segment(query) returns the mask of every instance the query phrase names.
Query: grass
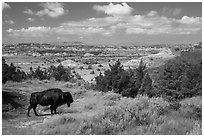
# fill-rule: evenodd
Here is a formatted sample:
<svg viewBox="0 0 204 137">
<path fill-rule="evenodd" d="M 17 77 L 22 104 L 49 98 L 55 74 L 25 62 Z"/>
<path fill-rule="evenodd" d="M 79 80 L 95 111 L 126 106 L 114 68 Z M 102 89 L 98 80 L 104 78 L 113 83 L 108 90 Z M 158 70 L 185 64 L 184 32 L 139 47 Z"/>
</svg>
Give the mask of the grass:
<svg viewBox="0 0 204 137">
<path fill-rule="evenodd" d="M 144 96 L 139 96 L 135 99 L 123 98 L 119 103 L 119 105 L 105 108 L 103 113 L 97 115 L 90 120 L 84 120 L 80 125 L 79 129 L 77 130 L 77 134 L 83 134 L 87 135 L 94 134 L 102 135 L 111 134 L 147 134 L 168 135 L 177 135 L 194 134 L 192 133 L 201 134 L 201 125 L 196 123 L 195 119 L 182 117 L 177 111 L 177 115 L 166 110 L 170 104 L 161 98 L 153 98 L 149 99 L 148 97 Z"/>
<path fill-rule="evenodd" d="M 64 82 L 48 81 L 39 83 L 39 81 L 27 81 L 20 83 L 10 82 L 3 86 L 3 90 L 9 98 L 21 104 L 16 108 L 12 103 L 6 103 L 10 100 L 3 100 L 3 106 L 9 110 L 2 112 L 2 126 L 3 134 L 39 134 L 64 135 L 68 134 L 79 135 L 154 135 L 198 135 L 202 134 L 202 98 L 198 96 L 199 97 L 188 98 L 181 101 L 180 106 L 177 110 L 172 109 L 170 103 L 160 97 L 156 98 L 149 98 L 146 96 L 138 96 L 135 98 L 128 98 L 112 92 L 103 93 L 92 90 L 83 89 L 79 87 L 69 88 L 68 89 Z M 31 111 L 33 117 L 29 118 L 25 117 L 27 110 L 27 102 L 31 93 L 35 91 L 41 91 L 49 87 L 56 87 L 61 88 L 64 92 L 69 91 L 73 95 L 74 101 L 70 108 L 65 105 L 57 108 L 58 114 L 53 116 L 51 115 L 47 115 L 39 117 L 34 116 L 33 111 Z M 50 114 L 50 110 L 49 107 L 45 107 L 39 106 L 38 108 L 39 114 Z M 22 103 L 22 96 L 25 99 Z M 5 98 L 5 94 L 3 94 L 3 98 Z"/>
</svg>

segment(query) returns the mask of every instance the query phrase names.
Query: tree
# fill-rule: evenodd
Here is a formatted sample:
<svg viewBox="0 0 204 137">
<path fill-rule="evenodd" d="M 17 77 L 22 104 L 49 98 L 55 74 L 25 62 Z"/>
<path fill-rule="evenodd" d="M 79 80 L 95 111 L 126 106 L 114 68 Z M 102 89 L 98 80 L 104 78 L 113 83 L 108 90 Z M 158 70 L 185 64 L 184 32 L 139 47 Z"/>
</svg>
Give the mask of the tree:
<svg viewBox="0 0 204 137">
<path fill-rule="evenodd" d="M 10 66 L 7 64 L 5 59 L 3 57 L 2 59 L 2 83 L 4 84 L 9 80 L 13 81 L 20 82 L 25 79 L 26 79 L 26 75 L 25 72 L 15 68 L 18 68 L 12 63 L 11 62 Z"/>
<path fill-rule="evenodd" d="M 100 75 L 95 78 L 96 80 L 96 86 L 98 89 L 106 92 L 107 91 L 112 91 L 116 93 L 122 94 L 123 96 L 134 97 L 139 94 L 144 94 L 142 93 L 149 94 L 150 91 L 152 87 L 152 81 L 146 70 L 146 66 L 142 60 L 141 60 L 139 65 L 138 68 L 126 70 L 123 69 L 123 66 L 122 66 L 120 61 L 118 60 L 115 64 L 111 65 L 109 65 L 110 67 L 110 69 L 105 71 L 103 76 L 101 72 Z M 140 93 L 139 91 L 140 89 Z"/>
<path fill-rule="evenodd" d="M 4 84 L 9 80 L 9 76 L 7 75 L 9 75 L 8 70 L 9 67 L 7 63 L 6 65 L 6 61 L 3 57 L 2 60 L 2 83 Z"/>
<path fill-rule="evenodd" d="M 201 60 L 202 53 L 196 52 L 188 52 L 190 53 L 183 54 L 175 59 L 168 62 L 163 68 L 156 83 L 157 91 L 157 96 L 162 96 L 170 100 L 171 101 L 180 100 L 185 98 L 189 98 L 195 96 L 201 95 L 202 93 L 202 85 L 201 87 L 202 79 L 202 58 Z"/>
<path fill-rule="evenodd" d="M 142 80 L 142 82 L 139 90 L 139 94 L 143 94 L 144 96 L 144 94 L 149 96 L 150 98 L 152 95 L 152 79 L 150 77 L 148 73 L 147 72 Z"/>
<path fill-rule="evenodd" d="M 111 65 L 109 64 L 110 69 L 109 69 L 104 72 L 104 77 L 100 72 L 100 75 L 95 78 L 96 80 L 96 87 L 98 87 L 98 88 L 103 90 L 104 91 L 114 90 L 114 91 L 118 93 L 119 92 L 120 94 L 121 90 L 121 83 L 120 81 L 122 76 L 121 75 L 124 71 L 123 67 L 120 61 L 118 59 L 117 62 L 115 64 Z"/>
</svg>

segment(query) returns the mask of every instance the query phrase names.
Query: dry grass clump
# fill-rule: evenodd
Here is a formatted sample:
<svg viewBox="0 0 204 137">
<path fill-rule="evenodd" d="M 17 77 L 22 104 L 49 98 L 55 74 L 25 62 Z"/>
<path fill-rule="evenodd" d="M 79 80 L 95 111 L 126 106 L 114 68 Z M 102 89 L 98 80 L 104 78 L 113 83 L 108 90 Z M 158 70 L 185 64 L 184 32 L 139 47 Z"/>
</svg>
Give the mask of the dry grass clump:
<svg viewBox="0 0 204 137">
<path fill-rule="evenodd" d="M 184 99 L 184 100 L 180 102 L 181 106 L 186 107 L 186 106 L 193 107 L 202 108 L 202 96 L 197 96 L 199 97 L 195 97 Z"/>
<path fill-rule="evenodd" d="M 110 101 L 112 100 L 109 101 L 104 103 L 104 106 L 112 106 L 116 105 L 116 102 L 114 101 Z"/>
<path fill-rule="evenodd" d="M 156 125 L 159 123 L 163 123 L 165 119 L 161 112 L 167 105 L 168 107 L 168 103 L 161 99 L 156 98 L 154 99 L 150 99 L 146 96 L 139 96 L 134 99 L 124 98 L 120 101 L 118 106 L 108 107 L 105 108 L 104 113 L 98 115 L 94 117 L 90 120 L 89 121 L 85 120 L 81 122 L 79 129 L 77 130 L 77 134 L 132 134 L 126 131 L 134 131 L 131 129 L 140 128 L 138 127 L 146 129 L 142 132 L 142 133 L 138 131 L 137 130 L 138 134 L 146 134 L 145 132 L 148 128 L 152 128 L 152 126 L 150 127 L 148 126 L 152 125 Z"/>
<path fill-rule="evenodd" d="M 96 105 L 96 103 L 89 103 L 85 105 L 84 108 L 86 110 L 90 110 L 94 109 L 94 108 Z"/>
<path fill-rule="evenodd" d="M 105 94 L 103 98 L 106 100 L 114 100 L 112 101 L 120 100 L 121 96 L 122 98 L 121 94 L 113 93 L 114 92 L 109 92 Z"/>
<path fill-rule="evenodd" d="M 70 134 L 74 129 L 72 131 L 69 129 L 74 127 L 75 123 L 77 123 L 76 119 L 72 118 L 73 117 L 59 116 L 55 116 L 57 117 L 47 119 L 42 123 L 35 126 L 30 129 L 28 129 L 26 134 L 46 134 L 44 135 L 52 134 L 50 135 L 57 134 Z M 71 126 L 72 124 L 73 126 Z"/>
<path fill-rule="evenodd" d="M 170 109 L 170 104 L 161 97 L 155 98 L 149 98 L 146 96 L 138 96 L 134 99 L 128 98 L 122 98 L 119 102 L 118 100 L 118 105 L 110 106 L 105 107 L 104 112 L 95 116 L 90 120 L 83 120 L 80 124 L 79 128 L 75 134 L 83 134 L 87 135 L 94 134 L 101 135 L 101 134 L 105 135 L 107 134 L 111 135 L 116 134 L 114 135 L 121 134 L 130 134 L 128 135 L 135 134 L 142 134 L 173 135 L 198 134 L 201 134 L 201 125 L 196 123 L 195 119 L 186 118 L 182 116 L 179 112 L 172 109 Z"/>
<path fill-rule="evenodd" d="M 80 98 L 80 97 L 85 95 L 87 92 L 87 90 L 83 89 L 81 90 L 73 90 L 72 94 L 73 96 L 73 98 L 78 99 L 76 98 Z"/>
<path fill-rule="evenodd" d="M 194 118 L 200 120 L 202 119 L 202 97 L 200 96 L 196 97 L 195 97 L 184 99 L 184 100 L 180 102 L 181 106 L 179 112 L 180 110 L 180 113 L 184 116 L 182 117 L 190 118 Z"/>
<path fill-rule="evenodd" d="M 202 135 L 202 126 L 199 122 L 195 122 L 194 125 L 193 129 L 188 133 L 186 134 L 189 135 Z"/>
</svg>

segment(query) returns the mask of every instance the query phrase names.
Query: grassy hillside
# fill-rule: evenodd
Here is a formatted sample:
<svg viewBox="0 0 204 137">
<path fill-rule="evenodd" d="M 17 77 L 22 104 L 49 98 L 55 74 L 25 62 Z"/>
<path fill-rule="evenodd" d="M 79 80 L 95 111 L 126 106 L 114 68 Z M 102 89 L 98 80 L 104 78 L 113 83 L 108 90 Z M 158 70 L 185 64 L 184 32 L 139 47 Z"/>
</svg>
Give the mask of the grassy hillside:
<svg viewBox="0 0 204 137">
<path fill-rule="evenodd" d="M 162 98 L 149 98 L 146 96 L 137 96 L 135 99 L 122 97 L 118 94 L 109 92 L 103 93 L 91 90 L 86 90 L 85 87 L 74 85 L 68 82 L 46 81 L 26 81 L 21 83 L 9 82 L 2 86 L 3 96 L 2 103 L 2 134 L 57 134 L 55 135 L 63 134 L 112 134 L 143 134 L 155 134 L 159 135 L 168 134 L 176 135 L 183 134 L 181 135 L 192 134 L 196 135 L 198 134 L 202 134 L 202 122 L 201 118 L 202 102 L 202 98 L 198 96 L 199 97 L 188 98 L 181 101 L 179 107 L 175 107 L 177 104 L 172 104 L 166 101 Z M 37 111 L 41 116 L 36 117 L 31 110 L 31 117 L 26 117 L 29 97 L 32 92 L 41 91 L 53 87 L 61 88 L 64 92 L 69 91 L 73 96 L 74 102 L 69 109 L 65 104 L 57 109 L 58 113 L 57 115 L 50 115 L 50 111 L 48 107 L 38 106 Z"/>
</svg>

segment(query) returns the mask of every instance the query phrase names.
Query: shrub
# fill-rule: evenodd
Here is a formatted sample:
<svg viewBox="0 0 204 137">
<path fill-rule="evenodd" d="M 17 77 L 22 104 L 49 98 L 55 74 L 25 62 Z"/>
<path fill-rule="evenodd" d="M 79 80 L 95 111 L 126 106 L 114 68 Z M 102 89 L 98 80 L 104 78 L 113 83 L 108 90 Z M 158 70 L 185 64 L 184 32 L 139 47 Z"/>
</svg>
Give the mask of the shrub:
<svg viewBox="0 0 204 137">
<path fill-rule="evenodd" d="M 21 69 L 17 69 L 16 65 L 15 67 L 13 63 L 10 64 L 10 66 L 7 64 L 4 58 L 2 58 L 2 82 L 4 85 L 7 81 L 12 80 L 10 81 L 20 82 L 26 79 L 27 77 L 25 72 L 20 70 Z"/>
<path fill-rule="evenodd" d="M 82 66 L 79 67 L 80 71 L 81 70 L 85 68 Z"/>
<path fill-rule="evenodd" d="M 92 65 L 88 65 L 87 69 L 92 69 L 93 68 Z"/>
<path fill-rule="evenodd" d="M 103 98 L 106 100 L 114 100 L 112 101 L 120 100 L 121 96 L 121 95 L 116 93 L 108 92 L 108 94 L 107 92 Z"/>
<path fill-rule="evenodd" d="M 33 76 L 35 78 L 40 80 L 49 79 L 51 78 L 48 76 L 48 73 L 45 69 L 44 71 L 40 69 L 40 66 L 38 66 L 38 68 L 34 71 Z"/>
<path fill-rule="evenodd" d="M 70 125 L 71 124 L 77 121 L 75 120 L 77 119 L 75 119 L 71 117 L 59 116 L 58 116 L 54 117 L 55 118 L 45 120 L 43 123 L 36 125 L 38 126 L 33 126 L 32 129 L 28 130 L 30 129 L 27 130 L 27 134 L 52 134 L 50 135 L 57 134 L 55 135 L 60 134 L 67 134 L 71 131 L 68 130 Z"/>
<path fill-rule="evenodd" d="M 187 135 L 202 135 L 202 128 L 201 124 L 198 124 L 200 123 L 196 121 L 193 128 L 190 132 L 187 133 Z"/>
<path fill-rule="evenodd" d="M 116 105 L 116 102 L 114 101 L 107 101 L 109 102 L 105 102 L 104 105 L 105 106 L 112 106 Z"/>
<path fill-rule="evenodd" d="M 57 67 L 53 66 L 50 66 L 48 69 L 49 72 L 51 76 L 55 78 L 55 80 L 59 81 L 63 80 L 64 81 L 70 81 L 73 77 L 71 73 L 71 69 L 69 68 L 64 68 L 62 64 L 58 65 Z"/>
<path fill-rule="evenodd" d="M 152 98 L 150 99 L 146 96 L 138 96 L 134 99 L 126 98 L 121 99 L 118 106 L 106 107 L 105 108 L 104 112 L 97 115 L 90 120 L 86 120 L 82 121 L 77 132 L 77 134 L 104 134 L 102 135 L 109 134 L 111 135 L 116 134 L 132 134 L 133 131 L 135 135 L 136 134 L 146 134 L 150 133 L 153 134 L 158 126 L 165 122 L 165 118 L 164 113 L 163 113 L 165 109 L 169 104 L 161 98 Z"/>
<path fill-rule="evenodd" d="M 192 120 L 190 119 L 185 119 L 182 118 L 178 119 L 165 119 L 163 123 L 157 126 L 157 129 L 155 130 L 155 134 L 166 135 L 186 135 L 192 128 L 194 124 Z"/>
<path fill-rule="evenodd" d="M 86 104 L 84 107 L 84 109 L 85 109 L 88 110 L 86 109 L 90 110 L 95 109 L 93 108 L 97 105 L 94 103 L 88 103 L 90 104 Z"/>
<path fill-rule="evenodd" d="M 179 110 L 182 115 L 187 118 L 192 118 L 200 120 L 202 119 L 202 97 L 200 96 L 196 97 L 194 97 L 185 99 L 179 103 L 181 104 L 180 110 Z"/>
<path fill-rule="evenodd" d="M 180 100 L 186 98 L 188 98 L 201 95 L 202 93 L 202 57 L 202 52 L 189 52 L 185 54 L 183 54 L 179 57 L 170 61 L 165 65 L 164 66 L 160 72 L 158 79 L 156 81 L 157 93 L 155 93 L 159 96 L 163 96 L 171 101 Z"/>
<path fill-rule="evenodd" d="M 95 74 L 95 71 L 91 71 L 90 74 Z"/>
<path fill-rule="evenodd" d="M 99 64 L 98 67 L 103 67 L 103 65 L 101 64 Z"/>
</svg>

